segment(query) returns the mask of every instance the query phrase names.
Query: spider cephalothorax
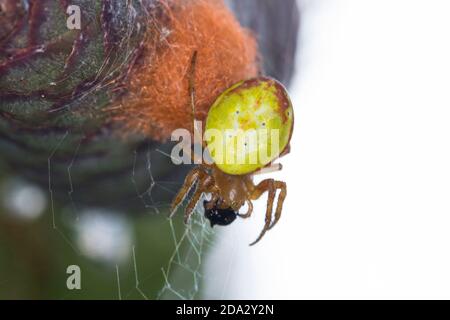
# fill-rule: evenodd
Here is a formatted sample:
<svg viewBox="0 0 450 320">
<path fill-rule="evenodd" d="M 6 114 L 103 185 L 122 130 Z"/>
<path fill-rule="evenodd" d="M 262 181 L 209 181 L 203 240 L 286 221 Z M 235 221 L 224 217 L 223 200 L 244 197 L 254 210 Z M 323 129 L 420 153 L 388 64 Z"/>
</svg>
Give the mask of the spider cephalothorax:
<svg viewBox="0 0 450 320">
<path fill-rule="evenodd" d="M 287 192 L 285 182 L 267 179 L 256 185 L 253 181 L 254 176 L 268 171 L 281 170 L 281 165 L 272 164 L 275 160 L 289 152 L 289 144 L 293 128 L 293 112 L 292 105 L 286 90 L 278 81 L 268 78 L 260 77 L 240 82 L 233 86 L 220 95 L 210 109 L 206 120 L 204 141 L 213 164 L 203 163 L 192 170 L 187 176 L 181 189 L 172 203 L 172 215 L 193 187 L 195 190 L 185 210 L 185 221 L 188 221 L 203 194 L 211 194 L 211 199 L 204 204 L 206 212 L 215 221 L 221 221 L 221 217 L 214 215 L 220 213 L 229 217 L 230 222 L 225 219 L 224 224 L 232 223 L 232 210 L 238 216 L 244 218 L 250 217 L 253 211 L 252 201 L 259 199 L 263 193 L 268 192 L 268 200 L 264 228 L 252 245 L 259 241 L 267 231 L 273 227 L 280 219 L 284 200 Z M 273 219 L 272 217 L 275 198 L 278 190 L 280 190 Z M 191 84 L 191 100 L 194 109 L 195 103 L 193 85 Z M 247 204 L 248 210 L 244 213 L 239 213 L 240 209 Z M 196 55 L 194 54 L 193 65 L 195 65 Z M 207 134 L 212 132 L 216 134 Z"/>
</svg>

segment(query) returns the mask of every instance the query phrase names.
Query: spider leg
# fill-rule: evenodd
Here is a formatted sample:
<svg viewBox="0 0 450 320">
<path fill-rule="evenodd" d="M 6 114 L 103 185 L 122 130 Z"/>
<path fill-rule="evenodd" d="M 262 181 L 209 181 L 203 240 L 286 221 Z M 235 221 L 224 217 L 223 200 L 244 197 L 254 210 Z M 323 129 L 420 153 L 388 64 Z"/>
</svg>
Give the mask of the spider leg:
<svg viewBox="0 0 450 320">
<path fill-rule="evenodd" d="M 207 192 L 206 190 L 206 192 L 211 194 L 211 198 L 208 202 L 206 206 L 206 209 L 211 209 L 216 205 L 220 198 L 220 191 L 216 186 L 212 185 L 209 189 Z"/>
<path fill-rule="evenodd" d="M 249 245 L 251 246 L 255 244 L 260 241 L 270 227 L 272 219 L 272 213 L 274 200 L 276 193 L 276 189 L 274 185 L 275 180 L 271 179 L 266 179 L 257 185 L 252 195 L 252 199 L 258 199 L 266 191 L 268 191 L 268 199 L 265 220 L 265 224 L 263 229 L 257 239 Z"/>
<path fill-rule="evenodd" d="M 188 74 L 189 88 L 189 92 L 190 102 L 192 110 L 192 116 L 195 120 L 195 104 L 196 100 L 195 79 L 195 73 L 197 61 L 197 55 L 198 55 L 197 51 L 194 51 L 191 60 L 190 69 Z"/>
<path fill-rule="evenodd" d="M 199 179 L 203 172 L 198 166 L 197 168 L 195 168 L 191 171 L 189 173 L 186 177 L 184 183 L 171 205 L 171 208 L 169 216 L 171 218 L 173 217 L 177 209 L 186 197 L 191 189 Z"/>
<path fill-rule="evenodd" d="M 208 192 L 210 186 L 212 181 L 210 177 L 204 174 L 203 174 L 198 181 L 198 184 L 193 196 L 192 197 L 187 206 L 185 210 L 184 218 L 184 222 L 187 223 L 192 215 L 196 206 L 200 199 L 203 193 Z"/>
<path fill-rule="evenodd" d="M 196 103 L 195 73 L 196 70 L 198 53 L 195 49 L 191 58 L 190 67 L 187 75 L 188 79 L 189 101 L 191 108 L 194 141 L 200 141 L 203 148 L 204 144 L 202 132 L 202 126 L 199 127 L 200 121 L 196 121 L 196 111 L 195 107 Z M 191 153 L 191 157 L 192 163 L 198 164 L 202 164 L 207 167 L 212 167 L 212 165 L 203 160 L 203 150 L 198 150 L 194 145 L 194 149 Z"/>
<path fill-rule="evenodd" d="M 184 217 L 184 222 L 187 223 L 192 215 L 194 210 L 204 191 L 199 185 L 194 194 L 188 204 L 185 210 Z"/>
<path fill-rule="evenodd" d="M 278 163 L 273 163 L 259 170 L 252 174 L 257 175 L 269 173 L 280 171 L 283 169 L 282 164 Z"/>
<path fill-rule="evenodd" d="M 245 218 L 249 218 L 251 215 L 253 211 L 253 202 L 252 204 L 251 200 L 247 200 L 246 203 L 247 201 L 248 208 L 247 212 L 244 214 L 238 214 L 238 216 L 245 219 Z"/>
<path fill-rule="evenodd" d="M 286 183 L 281 181 L 275 181 L 274 184 L 275 184 L 275 188 L 280 190 L 280 191 L 277 202 L 277 208 L 276 208 L 274 221 L 272 223 L 269 228 L 269 230 L 272 229 L 279 220 L 281 216 L 283 205 L 285 199 L 287 194 L 287 190 Z"/>
</svg>

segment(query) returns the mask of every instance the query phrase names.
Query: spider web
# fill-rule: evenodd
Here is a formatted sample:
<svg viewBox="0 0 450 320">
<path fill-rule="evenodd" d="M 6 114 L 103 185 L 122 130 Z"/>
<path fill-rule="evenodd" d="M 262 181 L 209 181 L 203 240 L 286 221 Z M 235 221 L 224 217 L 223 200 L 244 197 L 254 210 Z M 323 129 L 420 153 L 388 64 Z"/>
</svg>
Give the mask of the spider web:
<svg viewBox="0 0 450 320">
<path fill-rule="evenodd" d="M 159 271 L 164 281 L 157 293 L 145 290 L 144 283 L 152 276 L 149 271 L 140 267 L 140 262 L 143 257 L 136 254 L 136 248 L 140 244 L 135 242 L 130 245 L 130 256 L 127 262 L 132 266 L 134 278 L 134 286 L 131 290 L 144 299 L 193 299 L 199 297 L 202 282 L 204 278 L 202 269 L 205 254 L 212 245 L 213 232 L 204 217 L 201 208 L 196 208 L 190 223 L 182 231 L 178 230 L 174 221 L 168 218 L 165 224 L 170 232 L 162 241 L 170 241 L 172 245 L 170 257 L 166 263 Z M 137 178 L 143 172 L 137 171 L 138 150 L 134 150 L 133 168 L 129 175 L 130 182 L 134 185 L 136 197 L 142 202 L 142 211 L 148 213 L 148 219 L 153 219 L 153 215 L 165 215 L 168 211 L 169 203 L 158 203 L 154 191 L 158 189 L 173 193 L 168 185 L 180 184 L 175 181 L 157 181 L 152 172 L 155 168 L 151 151 L 146 152 L 146 163 L 145 170 L 148 177 L 148 187 L 143 191 L 138 187 Z M 47 160 L 48 170 L 48 193 L 50 202 L 51 218 L 50 228 L 81 258 L 83 254 L 79 249 L 72 237 L 72 233 L 65 230 L 54 196 L 56 190 L 53 183 L 54 177 L 54 158 L 62 146 L 67 143 L 72 132 L 67 131 L 62 137 L 59 143 L 49 155 Z M 96 79 L 103 74 L 114 74 L 119 70 L 128 66 L 134 57 L 133 53 L 135 46 L 131 40 L 134 33 L 138 31 L 134 22 L 136 10 L 133 6 L 134 1 L 127 1 L 128 18 L 130 22 L 122 25 L 125 35 L 117 45 L 126 50 L 126 54 L 120 57 L 112 52 L 108 53 L 102 66 L 98 70 Z M 70 202 L 70 210 L 74 215 L 74 224 L 78 221 L 82 213 L 82 205 L 76 202 L 76 194 L 84 192 L 73 183 L 73 177 L 77 164 L 77 157 L 80 151 L 83 138 L 73 149 L 73 158 L 66 163 L 66 172 L 69 186 L 66 192 Z M 110 280 L 116 287 L 118 291 L 113 293 L 119 299 L 127 299 L 130 295 L 130 290 L 123 285 L 122 265 L 118 263 L 113 265 L 115 277 Z M 111 84 L 109 81 L 99 83 L 77 97 L 80 101 L 90 94 L 102 89 Z M 166 41 L 167 32 L 162 32 L 161 41 Z M 171 161 L 170 155 L 166 154 L 167 161 Z M 231 258 L 229 269 L 232 263 Z M 147 21 L 151 25 L 152 21 Z M 123 212 L 124 217 L 127 212 Z"/>
<path fill-rule="evenodd" d="M 172 241 L 173 249 L 170 258 L 160 271 L 164 281 L 162 286 L 156 294 L 156 299 L 193 299 L 198 297 L 201 285 L 203 258 L 206 250 L 211 244 L 212 229 L 207 224 L 200 209 L 196 208 L 190 222 L 181 233 L 176 229 L 173 219 L 167 219 L 166 223 L 171 233 L 161 241 Z M 146 164 L 145 168 L 148 179 L 148 187 L 142 192 L 137 182 L 138 177 L 141 173 L 138 169 L 138 150 L 134 150 L 133 168 L 129 178 L 135 189 L 136 196 L 142 203 L 142 210 L 150 215 L 163 215 L 168 213 L 169 203 L 158 203 L 153 195 L 156 187 L 173 194 L 173 191 L 166 186 L 180 183 L 172 181 L 157 181 L 152 172 L 152 161 L 150 149 L 146 154 Z M 53 159 L 72 133 L 67 131 L 47 159 L 48 171 L 48 188 L 51 216 L 51 227 L 76 254 L 81 258 L 83 255 L 74 240 L 71 232 L 66 231 L 59 216 L 57 204 L 54 198 L 55 190 L 53 184 L 54 176 L 53 169 L 54 163 Z M 128 52 L 122 57 L 123 61 L 110 61 L 119 57 L 110 51 L 105 58 L 104 63 L 98 70 L 96 78 L 104 74 L 113 74 L 123 68 L 127 67 L 133 59 L 135 45 L 131 41 L 133 34 L 138 31 L 139 26 L 135 23 L 123 24 L 125 37 L 120 40 L 119 46 Z M 74 150 L 73 157 L 68 163 L 66 172 L 69 185 L 67 192 L 70 203 L 70 211 L 74 213 L 73 224 L 77 223 L 82 215 L 81 204 L 76 203 L 76 194 L 81 192 L 73 182 L 73 175 L 77 165 L 77 159 L 83 139 L 82 138 Z M 139 243 L 133 243 L 129 249 L 131 253 L 127 263 L 132 264 L 134 273 L 134 290 L 144 299 L 151 299 L 155 294 L 154 292 L 146 292 L 142 287 L 143 281 L 148 278 L 147 271 L 139 268 L 140 257 L 136 255 L 135 247 Z M 117 285 L 117 299 L 125 299 L 130 296 L 122 284 L 121 273 L 122 265 L 118 263 L 114 265 L 116 278 L 111 280 Z M 82 100 L 90 94 L 112 84 L 108 82 L 100 82 L 76 98 Z M 128 1 L 128 21 L 134 21 L 136 12 L 132 1 Z M 171 161 L 170 156 L 166 154 L 167 161 Z M 166 37 L 162 37 L 160 41 L 166 41 Z M 155 218 L 149 215 L 149 219 Z"/>
<path fill-rule="evenodd" d="M 203 278 L 202 274 L 203 258 L 205 249 L 209 247 L 211 243 L 210 240 L 211 230 L 206 224 L 204 217 L 200 214 L 196 213 L 193 217 L 191 224 L 185 231 L 179 239 L 176 238 L 175 232 L 173 232 L 175 249 L 169 261 L 167 268 L 162 270 L 165 279 L 165 283 L 158 295 L 158 299 L 174 299 L 191 300 L 197 297 L 199 293 L 201 279 Z M 171 227 L 173 227 L 172 221 L 170 221 Z"/>
<path fill-rule="evenodd" d="M 190 221 L 181 232 L 176 227 L 173 219 L 167 218 L 166 223 L 171 234 L 162 240 L 171 242 L 173 250 L 168 261 L 160 270 L 164 283 L 154 298 L 159 299 L 175 299 L 190 300 L 198 297 L 201 288 L 203 260 L 205 253 L 212 244 L 213 232 L 203 215 L 202 200 L 201 199 Z M 136 188 L 136 197 L 142 201 L 142 209 L 149 214 L 148 219 L 152 219 L 154 215 L 163 215 L 169 213 L 169 204 L 154 205 L 152 193 L 157 186 L 165 189 L 165 184 L 155 180 L 152 173 L 152 162 L 149 150 L 146 157 L 146 169 L 148 176 L 148 187 L 144 192 L 140 192 L 136 183 L 136 169 L 135 165 L 130 175 L 130 179 Z M 71 237 L 71 233 L 65 232 L 65 228 L 60 225 L 57 207 L 54 198 L 52 163 L 53 157 L 64 144 L 69 132 L 67 132 L 61 139 L 59 143 L 48 157 L 48 189 L 52 219 L 52 228 L 70 247 L 81 258 L 83 254 Z M 153 292 L 145 292 L 141 285 L 147 277 L 146 270 L 139 270 L 139 257 L 137 257 L 135 247 L 139 243 L 133 243 L 130 248 L 131 255 L 128 262 L 133 264 L 135 285 L 133 289 L 137 291 L 144 300 L 154 296 Z M 76 224 L 82 214 L 79 209 L 73 197 L 79 191 L 72 183 L 72 171 L 76 165 L 76 158 L 79 150 L 78 146 L 73 157 L 67 167 L 67 175 L 70 185 L 67 192 L 71 200 L 71 211 L 75 213 L 74 223 Z M 121 284 L 120 271 L 121 265 L 115 264 L 116 271 L 117 299 L 127 298 L 131 293 L 124 293 Z M 134 164 L 136 165 L 137 150 L 135 156 Z M 180 211 L 177 216 L 182 216 Z M 168 193 L 172 191 L 167 189 Z"/>
<path fill-rule="evenodd" d="M 173 251 L 167 264 L 161 269 L 164 279 L 164 285 L 158 293 L 156 299 L 172 299 L 191 300 L 197 297 L 199 293 L 202 274 L 203 257 L 206 249 L 211 245 L 212 230 L 207 223 L 200 205 L 203 201 L 201 199 L 184 231 L 180 234 L 176 231 L 173 220 L 168 217 L 167 222 L 170 226 L 171 238 L 173 242 Z M 159 215 L 163 209 L 163 214 L 169 212 L 170 206 L 166 205 L 162 207 L 155 206 L 146 202 L 145 197 L 146 196 L 153 201 L 152 192 L 156 186 L 161 186 L 154 178 L 151 169 L 151 162 L 150 151 L 148 151 L 146 159 L 147 163 L 146 167 L 149 178 L 149 188 L 143 193 L 139 193 L 136 183 L 136 194 L 142 201 L 145 208 L 152 210 Z M 139 279 L 137 274 L 136 259 L 134 251 L 133 252 L 136 280 L 136 288 L 139 292 Z M 169 161 L 171 161 L 170 155 L 166 155 Z M 175 194 L 162 186 L 165 190 Z M 133 169 L 133 178 L 136 172 Z"/>
</svg>

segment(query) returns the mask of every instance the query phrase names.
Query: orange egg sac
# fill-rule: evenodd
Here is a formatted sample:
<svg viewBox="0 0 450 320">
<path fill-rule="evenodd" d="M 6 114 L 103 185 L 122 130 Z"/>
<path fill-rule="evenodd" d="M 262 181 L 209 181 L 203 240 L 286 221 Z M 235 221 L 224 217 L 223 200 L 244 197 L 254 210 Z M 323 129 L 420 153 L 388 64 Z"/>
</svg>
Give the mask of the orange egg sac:
<svg viewBox="0 0 450 320">
<path fill-rule="evenodd" d="M 163 142 L 168 140 L 173 130 L 180 128 L 192 129 L 193 117 L 189 94 L 189 77 L 193 54 L 197 50 L 197 61 L 195 69 L 195 88 L 196 94 L 195 119 L 204 120 L 211 105 L 224 90 L 236 82 L 256 76 L 258 72 L 258 51 L 255 38 L 250 32 L 242 27 L 232 13 L 221 0 L 160 0 L 165 18 L 149 20 L 152 24 L 149 33 L 157 31 L 158 37 L 150 36 L 144 45 L 142 56 L 132 70 L 127 87 L 127 91 L 115 105 L 114 110 L 118 110 L 114 118 L 125 126 L 124 133 L 136 133 L 143 134 L 154 140 Z"/>
</svg>

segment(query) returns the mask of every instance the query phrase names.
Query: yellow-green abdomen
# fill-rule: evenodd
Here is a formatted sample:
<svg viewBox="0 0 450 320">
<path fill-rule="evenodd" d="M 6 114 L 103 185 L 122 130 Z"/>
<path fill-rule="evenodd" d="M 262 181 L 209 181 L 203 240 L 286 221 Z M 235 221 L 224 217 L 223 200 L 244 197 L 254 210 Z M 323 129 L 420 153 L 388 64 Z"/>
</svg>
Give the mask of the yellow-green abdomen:
<svg viewBox="0 0 450 320">
<path fill-rule="evenodd" d="M 207 117 L 204 137 L 210 154 L 218 168 L 227 174 L 238 175 L 248 174 L 262 168 L 277 158 L 288 145 L 292 134 L 294 117 L 292 105 L 286 90 L 277 80 L 261 77 L 244 81 L 234 85 L 223 93 L 219 97 L 210 109 Z"/>
</svg>

